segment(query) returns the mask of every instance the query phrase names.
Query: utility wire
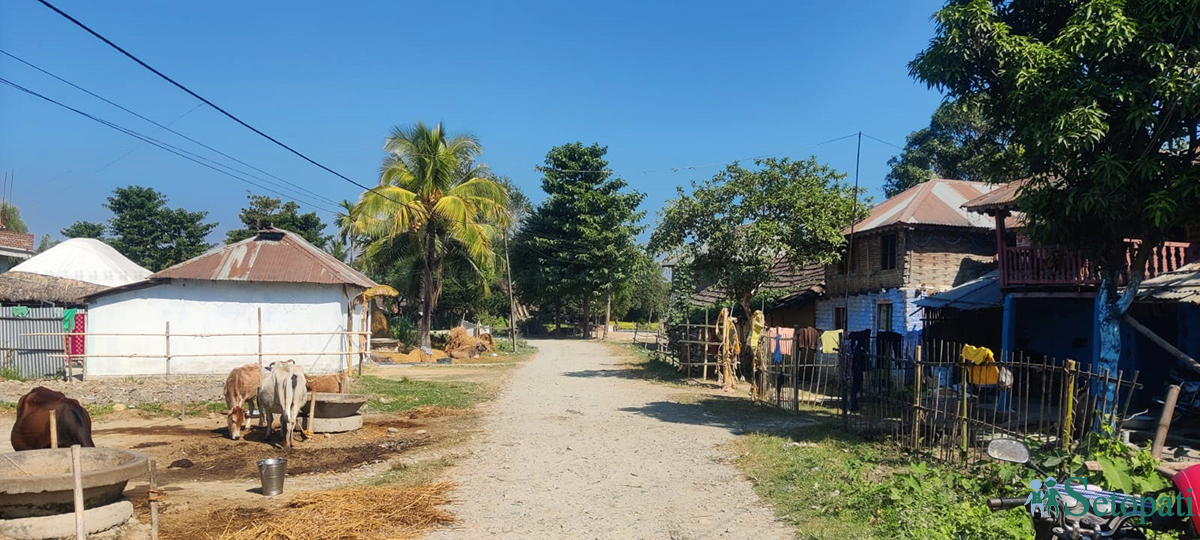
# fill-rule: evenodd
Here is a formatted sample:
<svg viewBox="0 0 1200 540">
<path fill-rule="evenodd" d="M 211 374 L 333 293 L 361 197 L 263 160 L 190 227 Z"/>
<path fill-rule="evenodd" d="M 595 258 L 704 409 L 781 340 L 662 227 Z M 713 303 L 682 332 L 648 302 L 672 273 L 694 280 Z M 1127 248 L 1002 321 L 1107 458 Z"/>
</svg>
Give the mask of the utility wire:
<svg viewBox="0 0 1200 540">
<path fill-rule="evenodd" d="M 225 175 L 280 196 L 289 198 L 327 212 L 336 213 L 335 210 L 298 198 L 290 196 L 248 179 L 204 162 L 202 157 L 192 157 L 191 153 L 173 146 L 169 144 L 95 116 L 50 98 L 6 79 L 0 77 L 0 82 L 21 91 L 61 107 L 147 143 Z"/>
<path fill-rule="evenodd" d="M 900 146 L 881 139 L 865 133 L 862 133 L 862 136 L 875 141 L 883 144 L 889 146 L 893 147 L 902 151 L 906 149 Z"/>
<path fill-rule="evenodd" d="M 156 121 L 112 101 L 12 54 L 0 48 L 0 53 L 44 74 L 145 121 L 235 162 L 271 177 L 300 191 L 334 205 L 338 204 L 337 202 L 303 187 L 258 168 L 212 147 Z M 237 171 L 241 173 L 272 184 L 279 185 L 270 180 L 253 175 L 244 171 Z"/>
<path fill-rule="evenodd" d="M 367 191 L 375 192 L 379 196 L 397 203 L 401 202 L 381 194 L 373 188 L 358 182 L 320 163 L 265 133 L 244 121 L 156 69 L 78 20 L 53 5 L 46 0 L 37 0 L 42 4 L 73 23 L 148 70 L 246 128 L 297 156 L 355 186 Z"/>
</svg>

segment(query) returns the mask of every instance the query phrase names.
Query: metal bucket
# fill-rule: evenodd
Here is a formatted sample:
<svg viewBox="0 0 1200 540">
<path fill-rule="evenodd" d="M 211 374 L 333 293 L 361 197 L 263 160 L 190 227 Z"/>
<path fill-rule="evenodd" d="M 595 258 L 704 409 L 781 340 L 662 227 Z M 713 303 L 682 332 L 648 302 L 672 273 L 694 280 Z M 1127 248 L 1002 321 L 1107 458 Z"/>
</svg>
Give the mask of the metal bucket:
<svg viewBox="0 0 1200 540">
<path fill-rule="evenodd" d="M 262 488 L 262 494 L 266 496 L 271 496 L 281 494 L 283 489 L 287 460 L 286 458 L 272 458 L 258 461 L 257 464 L 259 470 Z"/>
</svg>

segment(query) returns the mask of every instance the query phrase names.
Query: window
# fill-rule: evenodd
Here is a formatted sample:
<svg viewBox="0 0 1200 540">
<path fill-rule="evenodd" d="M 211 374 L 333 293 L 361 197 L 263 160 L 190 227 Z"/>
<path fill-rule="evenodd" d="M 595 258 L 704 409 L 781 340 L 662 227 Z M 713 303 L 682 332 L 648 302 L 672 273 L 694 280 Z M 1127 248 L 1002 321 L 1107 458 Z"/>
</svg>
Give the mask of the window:
<svg viewBox="0 0 1200 540">
<path fill-rule="evenodd" d="M 880 270 L 894 270 L 897 266 L 897 235 L 893 233 L 881 236 L 880 241 Z"/>
<path fill-rule="evenodd" d="M 877 305 L 876 322 L 877 331 L 881 331 L 892 332 L 892 321 L 893 307 L 891 303 L 881 303 Z"/>
<path fill-rule="evenodd" d="M 845 330 L 847 327 L 847 308 L 843 306 L 834 306 L 834 319 L 833 323 L 836 330 Z"/>
</svg>

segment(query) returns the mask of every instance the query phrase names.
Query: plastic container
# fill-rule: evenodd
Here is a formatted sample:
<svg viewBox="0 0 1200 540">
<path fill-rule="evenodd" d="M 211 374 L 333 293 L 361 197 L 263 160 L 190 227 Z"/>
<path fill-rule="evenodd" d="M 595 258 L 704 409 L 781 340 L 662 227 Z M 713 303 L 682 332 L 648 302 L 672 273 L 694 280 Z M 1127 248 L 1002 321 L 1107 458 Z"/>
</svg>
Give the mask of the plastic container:
<svg viewBox="0 0 1200 540">
<path fill-rule="evenodd" d="M 259 470 L 262 488 L 262 494 L 266 496 L 271 496 L 280 494 L 283 490 L 287 462 L 287 458 L 272 458 L 258 461 L 257 464 Z"/>
</svg>

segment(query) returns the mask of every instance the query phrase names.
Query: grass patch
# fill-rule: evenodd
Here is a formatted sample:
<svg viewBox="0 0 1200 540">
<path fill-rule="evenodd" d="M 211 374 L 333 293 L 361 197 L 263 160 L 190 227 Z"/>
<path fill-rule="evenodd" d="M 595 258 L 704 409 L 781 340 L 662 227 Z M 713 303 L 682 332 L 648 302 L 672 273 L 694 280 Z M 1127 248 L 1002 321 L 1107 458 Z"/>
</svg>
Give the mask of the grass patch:
<svg viewBox="0 0 1200 540">
<path fill-rule="evenodd" d="M 683 374 L 678 372 L 676 366 L 657 358 L 648 350 L 636 344 L 607 342 L 606 344 L 619 354 L 626 356 L 629 361 L 627 365 L 631 371 L 636 377 L 657 382 L 682 384 L 686 378 Z"/>
<path fill-rule="evenodd" d="M 918 461 L 888 444 L 868 441 L 846 433 L 835 423 L 824 422 L 782 435 L 755 433 L 734 441 L 738 465 L 753 483 L 758 494 L 773 504 L 779 514 L 794 526 L 799 539 L 897 538 L 902 539 L 960 539 L 1033 538 L 1028 516 L 1019 510 L 993 513 L 986 508 L 987 497 L 1021 496 L 1020 487 L 1033 473 L 1016 465 L 988 463 L 974 469 L 954 468 Z"/>
<path fill-rule="evenodd" d="M 444 471 L 455 463 L 452 457 L 440 457 L 440 458 L 424 460 L 411 464 L 397 464 L 379 476 L 369 481 L 368 485 L 383 485 L 416 486 L 438 481 Z"/>
<path fill-rule="evenodd" d="M 0 401 L 0 414 L 11 413 L 15 413 L 17 406 L 17 402 L 13 401 Z"/>
<path fill-rule="evenodd" d="M 489 396 L 483 385 L 479 383 L 460 381 L 428 381 L 403 378 L 397 380 L 365 375 L 357 381 L 356 391 L 372 395 L 365 408 L 372 412 L 402 412 L 421 407 L 434 407 L 454 409 L 465 409 Z"/>
<path fill-rule="evenodd" d="M 211 413 L 219 413 L 226 410 L 226 404 L 222 401 L 199 401 L 187 403 L 185 407 L 185 416 L 190 417 L 195 417 L 206 416 Z M 151 402 L 129 407 L 129 408 L 144 411 L 153 416 L 168 417 L 178 417 L 180 413 L 180 408 L 178 403 Z M 110 404 L 106 405 L 111 413 L 112 404 Z"/>
</svg>

